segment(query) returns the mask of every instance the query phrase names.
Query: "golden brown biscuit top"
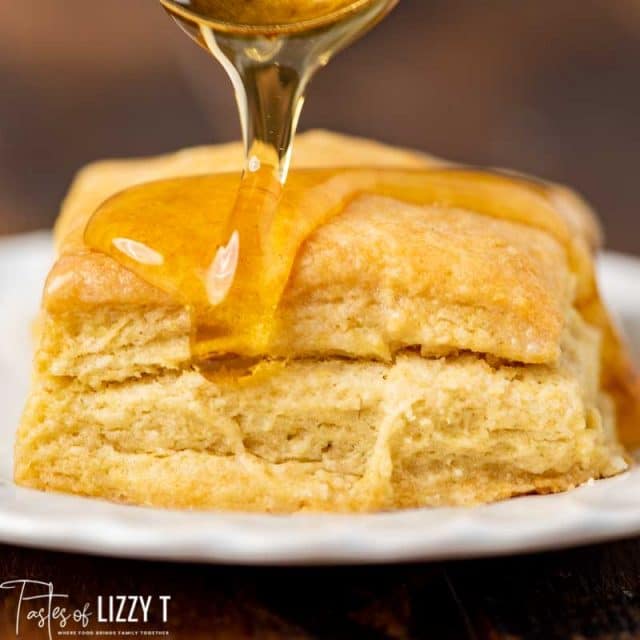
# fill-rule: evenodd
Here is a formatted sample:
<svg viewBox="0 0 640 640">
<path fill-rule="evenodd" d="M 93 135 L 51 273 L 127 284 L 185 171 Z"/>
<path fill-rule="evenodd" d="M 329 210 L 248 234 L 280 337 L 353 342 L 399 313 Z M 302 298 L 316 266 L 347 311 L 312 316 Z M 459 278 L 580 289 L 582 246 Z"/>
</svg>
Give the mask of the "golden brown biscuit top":
<svg viewBox="0 0 640 640">
<path fill-rule="evenodd" d="M 563 189 L 551 191 L 561 204 L 556 222 L 552 221 L 554 235 L 536 227 L 537 221 L 512 222 L 458 209 L 414 206 L 387 198 L 363 195 L 306 240 L 298 255 L 281 304 L 279 330 L 274 339 L 274 353 L 293 356 L 337 351 L 346 356 L 389 358 L 396 350 L 410 346 L 420 347 L 424 353 L 442 353 L 454 350 L 482 351 L 511 360 L 526 362 L 552 362 L 558 358 L 560 338 L 577 281 L 588 298 L 592 281 L 586 247 L 597 235 L 591 214 L 577 197 Z M 93 165 L 81 172 L 65 202 L 55 233 L 60 257 L 49 278 L 43 303 L 50 312 L 81 310 L 103 305 L 123 307 L 171 305 L 170 297 L 147 284 L 108 257 L 86 249 L 81 235 L 92 212 L 108 197 L 129 186 L 167 177 L 241 169 L 243 152 L 239 143 L 186 150 L 172 155 L 144 160 L 107 161 Z M 298 137 L 293 167 L 349 166 L 436 167 L 445 163 L 430 157 L 361 140 L 320 132 L 311 132 Z M 583 264 L 573 265 L 561 240 L 574 234 Z M 333 330 L 323 315 L 330 310 L 339 320 Z M 344 340 L 327 337 L 330 332 L 344 334 Z M 298 326 L 304 326 L 305 339 L 296 336 Z M 308 322 L 312 311 L 319 322 Z"/>
</svg>

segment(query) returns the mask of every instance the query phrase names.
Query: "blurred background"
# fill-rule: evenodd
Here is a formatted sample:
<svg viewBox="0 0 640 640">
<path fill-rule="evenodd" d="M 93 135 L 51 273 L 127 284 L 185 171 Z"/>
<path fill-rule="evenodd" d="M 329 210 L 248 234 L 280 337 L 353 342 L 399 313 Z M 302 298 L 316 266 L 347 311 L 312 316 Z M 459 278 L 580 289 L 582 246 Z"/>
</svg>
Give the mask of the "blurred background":
<svg viewBox="0 0 640 640">
<path fill-rule="evenodd" d="M 415 147 L 462 162 L 514 168 L 573 185 L 596 205 L 604 219 L 610 248 L 640 254 L 640 224 L 636 210 L 640 196 L 640 180 L 635 176 L 640 163 L 640 0 L 401 0 L 399 7 L 381 27 L 334 60 L 314 81 L 300 127 L 325 127 Z M 231 88 L 221 69 L 179 31 L 153 0 L 0 0 L 0 234 L 50 226 L 75 170 L 96 158 L 153 154 L 185 146 L 238 138 L 239 130 Z"/>
</svg>

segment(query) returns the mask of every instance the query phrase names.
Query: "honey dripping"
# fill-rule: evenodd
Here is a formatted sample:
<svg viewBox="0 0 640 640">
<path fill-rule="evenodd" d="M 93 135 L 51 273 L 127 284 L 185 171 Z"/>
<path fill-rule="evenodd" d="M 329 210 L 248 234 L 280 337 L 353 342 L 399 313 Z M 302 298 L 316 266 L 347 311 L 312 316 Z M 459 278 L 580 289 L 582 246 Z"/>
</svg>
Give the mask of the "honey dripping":
<svg viewBox="0 0 640 640">
<path fill-rule="evenodd" d="M 235 0 L 160 0 L 186 32 L 221 61 L 233 83 L 240 113 L 247 161 L 242 175 L 218 174 L 171 179 L 133 187 L 109 199 L 94 214 L 85 231 L 86 245 L 109 255 L 148 282 L 166 291 L 192 311 L 192 356 L 203 365 L 207 359 L 231 354 L 250 359 L 267 353 L 278 306 L 300 246 L 313 231 L 363 193 L 387 196 L 419 205 L 437 205 L 466 208 L 495 217 L 530 223 L 556 233 L 557 217 L 541 185 L 499 175 L 458 169 L 427 170 L 329 169 L 289 171 L 292 143 L 308 82 L 316 70 L 327 63 L 333 55 L 384 16 L 398 0 L 296 0 L 239 2 Z"/>
<path fill-rule="evenodd" d="M 114 211 L 111 205 L 98 212 L 86 233 L 88 246 L 107 252 L 161 288 L 175 291 L 174 281 L 190 280 L 187 264 L 199 269 L 190 276 L 195 279 L 206 277 L 206 301 L 194 294 L 196 287 L 183 286 L 176 294 L 192 311 L 192 349 L 194 356 L 201 357 L 210 353 L 211 338 L 232 334 L 231 319 L 241 317 L 237 307 L 240 302 L 247 313 L 237 331 L 252 336 L 252 344 L 266 343 L 269 323 L 278 298 L 269 281 L 271 253 L 278 232 L 273 228 L 288 173 L 293 140 L 309 79 L 336 53 L 380 20 L 399 0 L 268 0 L 161 0 L 162 4 L 189 36 L 216 57 L 230 76 L 236 94 L 245 146 L 245 165 L 241 180 L 226 177 L 219 186 L 234 200 L 221 207 L 216 194 L 211 198 L 206 186 L 198 193 L 196 185 L 184 184 L 170 190 L 177 210 L 188 219 L 195 205 L 204 209 L 205 221 L 200 225 L 213 240 L 197 257 L 190 241 L 185 244 L 180 256 L 170 247 L 167 254 L 160 248 L 146 250 L 142 228 L 129 228 L 128 234 L 110 232 L 119 225 L 110 224 L 104 210 Z M 143 209 L 159 199 L 155 193 L 162 186 L 156 185 L 130 195 Z M 168 225 L 180 225 L 180 216 L 171 216 L 171 223 L 158 211 L 151 218 L 168 233 L 172 232 Z M 164 274 L 161 278 L 149 273 L 150 267 Z M 137 209 L 132 213 L 144 225 Z M 224 318 L 224 322 L 213 322 L 211 317 Z M 131 213 L 126 202 L 121 202 L 123 208 Z"/>
</svg>

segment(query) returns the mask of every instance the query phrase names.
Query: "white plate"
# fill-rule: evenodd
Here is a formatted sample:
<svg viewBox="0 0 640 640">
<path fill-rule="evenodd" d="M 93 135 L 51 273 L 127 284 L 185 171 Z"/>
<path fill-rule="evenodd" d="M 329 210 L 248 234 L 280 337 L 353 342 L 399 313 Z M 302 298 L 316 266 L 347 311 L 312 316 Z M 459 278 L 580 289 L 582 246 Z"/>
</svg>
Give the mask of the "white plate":
<svg viewBox="0 0 640 640">
<path fill-rule="evenodd" d="M 0 542 L 82 552 L 157 559 L 262 564 L 353 563 L 423 560 L 491 555 L 547 549 L 640 534 L 640 467 L 610 480 L 599 481 L 562 495 L 525 497 L 472 509 L 450 508 L 426 509 L 374 515 L 320 515 L 280 516 L 158 510 L 123 506 L 96 500 L 37 492 L 16 487 L 11 479 L 13 437 L 29 382 L 29 326 L 38 304 L 43 279 L 51 258 L 50 239 L 46 232 L 0 240 L 0 401 Z M 633 341 L 636 355 L 640 357 L 640 260 L 609 253 L 600 263 L 601 282 L 607 299 Z"/>
</svg>

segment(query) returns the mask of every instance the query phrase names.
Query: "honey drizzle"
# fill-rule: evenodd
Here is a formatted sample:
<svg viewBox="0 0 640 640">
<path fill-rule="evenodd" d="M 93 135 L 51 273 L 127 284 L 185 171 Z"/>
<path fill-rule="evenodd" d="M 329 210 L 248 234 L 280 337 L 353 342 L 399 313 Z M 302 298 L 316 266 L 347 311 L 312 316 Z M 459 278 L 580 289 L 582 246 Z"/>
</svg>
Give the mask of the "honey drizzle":
<svg viewBox="0 0 640 640">
<path fill-rule="evenodd" d="M 353 200 L 364 193 L 383 196 L 413 204 L 465 209 L 489 216 L 538 227 L 554 236 L 565 246 L 571 247 L 571 238 L 543 185 L 494 173 L 451 168 L 441 169 L 409 170 L 377 169 L 313 169 L 292 171 L 286 188 L 269 209 L 273 213 L 265 217 L 264 194 L 258 197 L 255 207 L 249 207 L 234 219 L 239 176 L 231 174 L 217 174 L 165 180 L 134 187 L 112 197 L 97 210 L 85 230 L 85 240 L 88 246 L 109 255 L 148 282 L 171 294 L 177 301 L 190 309 L 193 321 L 192 354 L 199 360 L 231 354 L 249 358 L 267 354 L 275 325 L 277 309 L 301 246 L 317 228 L 346 209 Z M 212 299 L 212 265 L 220 256 L 220 247 L 229 247 L 227 240 L 230 228 L 239 229 L 235 257 L 242 256 L 223 299 Z"/>
<path fill-rule="evenodd" d="M 166 180 L 132 188 L 112 197 L 95 212 L 84 233 L 87 246 L 109 255 L 148 282 L 165 291 L 191 310 L 192 319 L 192 355 L 198 360 L 237 355 L 242 369 L 250 368 L 252 359 L 268 353 L 277 309 L 302 243 L 320 226 L 343 210 L 358 196 L 365 193 L 388 197 L 414 204 L 457 207 L 542 228 L 570 247 L 572 242 L 543 186 L 526 180 L 461 169 L 418 170 L 378 169 L 325 169 L 294 171 L 287 181 L 293 140 L 309 80 L 334 54 L 372 26 L 396 4 L 397 0 L 289 0 L 274 14 L 266 1 L 256 0 L 249 5 L 230 0 L 160 0 L 188 34 L 222 63 L 233 83 L 239 108 L 247 159 L 242 177 L 224 174 Z"/>
<path fill-rule="evenodd" d="M 282 261 L 274 248 L 281 240 L 273 234 L 279 233 L 284 185 L 288 174 L 293 142 L 308 83 L 318 69 L 326 65 L 333 56 L 384 17 L 399 0 L 289 0 L 278 4 L 257 0 L 249 4 L 228 0 L 161 0 L 162 4 L 184 30 L 222 64 L 233 84 L 239 111 L 245 147 L 245 166 L 234 203 L 226 217 L 221 233 L 218 225 L 214 234 L 200 229 L 211 241 L 190 267 L 199 269 L 197 283 L 180 290 L 184 301 L 191 309 L 193 321 L 192 350 L 195 357 L 204 357 L 215 351 L 262 352 L 271 332 L 271 322 L 283 285 L 274 266 Z M 167 258 L 166 249 L 174 258 L 176 273 L 171 275 L 163 268 L 164 277 L 157 278 L 148 273 L 141 274 L 163 288 L 175 288 L 175 284 L 192 278 L 182 266 L 190 247 L 184 246 L 185 256 L 177 256 L 174 248 L 144 249 L 148 244 L 137 239 L 141 229 L 133 229 L 131 234 L 109 238 L 109 230 L 95 233 L 107 237 L 106 248 L 94 236 L 95 222 L 87 234 L 87 242 L 95 248 L 110 251 L 115 246 L 118 260 L 123 252 L 139 266 L 141 255 L 147 267 L 162 267 Z M 179 188 L 170 196 L 178 201 L 184 190 Z M 203 199 L 203 206 L 212 206 L 213 200 Z M 287 265 L 293 261 L 288 258 L 283 261 Z"/>
</svg>

